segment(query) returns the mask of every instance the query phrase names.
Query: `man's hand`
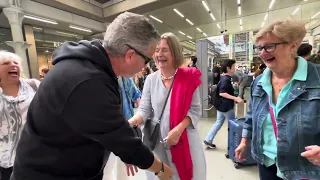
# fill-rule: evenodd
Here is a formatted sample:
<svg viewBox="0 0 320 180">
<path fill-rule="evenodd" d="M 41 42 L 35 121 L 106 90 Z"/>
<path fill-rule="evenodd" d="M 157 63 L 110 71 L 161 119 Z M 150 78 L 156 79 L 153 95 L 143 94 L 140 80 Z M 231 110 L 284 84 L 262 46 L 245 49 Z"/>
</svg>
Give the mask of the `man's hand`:
<svg viewBox="0 0 320 180">
<path fill-rule="evenodd" d="M 134 175 L 138 172 L 138 168 L 136 166 L 128 164 L 126 164 L 127 172 L 127 176 L 131 176 L 129 175 L 136 176 Z"/>
</svg>

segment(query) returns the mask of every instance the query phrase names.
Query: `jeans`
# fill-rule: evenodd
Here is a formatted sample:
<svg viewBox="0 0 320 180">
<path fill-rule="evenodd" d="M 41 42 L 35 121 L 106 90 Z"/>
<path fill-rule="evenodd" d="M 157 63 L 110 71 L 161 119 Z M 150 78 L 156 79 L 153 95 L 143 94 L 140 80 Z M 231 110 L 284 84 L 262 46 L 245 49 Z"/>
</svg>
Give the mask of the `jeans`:
<svg viewBox="0 0 320 180">
<path fill-rule="evenodd" d="M 245 83 L 241 83 L 239 86 L 239 93 L 238 97 L 242 98 L 243 99 L 244 99 L 245 85 Z"/>
<path fill-rule="evenodd" d="M 263 165 L 259 164 L 259 172 L 260 180 L 283 180 L 277 176 L 277 169 L 276 165 L 273 165 L 269 167 L 267 167 Z"/>
<path fill-rule="evenodd" d="M 226 118 L 227 120 L 234 119 L 235 119 L 235 116 L 234 109 L 232 109 L 226 112 L 223 112 L 217 111 L 217 119 L 215 123 L 212 127 L 207 136 L 205 140 L 210 143 L 212 143 L 215 136 L 222 126 Z"/>
</svg>

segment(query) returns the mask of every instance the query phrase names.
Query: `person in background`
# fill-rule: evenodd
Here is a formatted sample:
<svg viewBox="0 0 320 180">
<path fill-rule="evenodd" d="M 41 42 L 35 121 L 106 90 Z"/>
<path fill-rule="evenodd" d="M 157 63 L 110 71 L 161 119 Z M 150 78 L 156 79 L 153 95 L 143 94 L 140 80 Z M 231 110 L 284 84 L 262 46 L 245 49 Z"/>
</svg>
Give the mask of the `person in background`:
<svg viewBox="0 0 320 180">
<path fill-rule="evenodd" d="M 124 12 L 117 17 L 109 24 L 103 41 L 97 40 L 90 41 L 84 40 L 77 43 L 73 42 L 67 42 L 58 47 L 53 54 L 53 67 L 42 82 L 29 108 L 26 124 L 19 141 L 11 180 L 103 180 L 103 170 L 111 152 L 112 152 L 127 164 L 128 175 L 135 174 L 133 166 L 153 172 L 162 180 L 169 180 L 173 173 L 172 169 L 160 161 L 142 142 L 140 138 L 136 137 L 134 131 L 122 113 L 120 92 L 117 77 L 131 77 L 142 69 L 150 61 L 160 37 L 151 21 L 144 16 L 128 12 Z"/>
<path fill-rule="evenodd" d="M 123 113 L 126 120 L 129 120 L 134 115 L 133 104 L 136 103 L 138 108 L 140 103 L 141 93 L 137 87 L 135 85 L 132 79 L 123 77 L 118 77 L 118 82 L 121 90 L 122 108 Z M 122 162 L 120 158 L 116 157 L 113 153 L 111 153 L 108 160 L 106 167 L 105 166 L 104 178 L 108 180 L 129 180 L 129 177 L 127 176 L 125 163 Z M 117 172 L 115 177 L 114 175 L 116 171 Z"/>
<path fill-rule="evenodd" d="M 312 46 L 310 44 L 306 43 L 302 43 L 299 47 L 297 51 L 297 55 L 300 56 L 306 60 L 309 61 L 311 56 Z"/>
<path fill-rule="evenodd" d="M 248 74 L 244 73 L 240 71 L 235 71 L 232 76 L 233 83 L 234 82 L 236 82 L 239 89 L 239 94 L 238 96 L 242 99 L 244 99 L 245 87 L 246 83 L 247 85 L 248 78 Z"/>
<path fill-rule="evenodd" d="M 151 61 L 150 61 L 149 65 L 153 72 L 156 72 L 158 69 L 154 60 L 153 60 Z"/>
<path fill-rule="evenodd" d="M 136 115 L 128 121 L 133 125 L 144 124 L 149 117 L 154 121 L 159 120 L 162 111 L 164 106 L 163 116 L 160 120 L 160 127 L 159 140 L 155 147 L 154 152 L 162 161 L 168 163 L 171 168 L 177 173 L 173 175 L 172 180 L 206 180 L 206 165 L 204 153 L 198 132 L 197 124 L 201 116 L 200 94 L 199 87 L 201 83 L 200 77 L 201 73 L 198 69 L 192 68 L 180 68 L 184 61 L 183 57 L 182 48 L 177 37 L 171 33 L 166 33 L 161 36 L 161 40 L 157 46 L 154 56 L 159 70 L 147 77 L 143 92 L 140 106 Z M 147 180 L 157 180 L 156 176 L 148 171 L 147 176 Z M 166 96 L 168 96 L 168 100 L 166 104 Z"/>
<path fill-rule="evenodd" d="M 136 86 L 141 91 L 143 91 L 144 84 L 145 82 L 145 78 L 144 73 L 145 75 L 144 69 L 143 69 L 137 73 L 134 77 L 133 80 L 134 78 L 134 82 Z"/>
<path fill-rule="evenodd" d="M 219 102 L 215 105 L 217 110 L 217 118 L 216 122 L 212 127 L 204 141 L 204 144 L 209 148 L 216 148 L 216 145 L 212 143 L 214 139 L 214 138 L 222 126 L 225 120 L 235 119 L 234 105 L 234 101 L 240 103 L 244 101 L 239 97 L 240 96 L 236 97 L 234 95 L 234 89 L 231 82 L 232 82 L 232 76 L 235 71 L 235 60 L 228 59 L 223 61 L 222 67 L 221 67 L 223 74 L 221 77 L 220 82 L 218 85 L 218 90 L 219 96 L 216 97 Z"/>
<path fill-rule="evenodd" d="M 310 62 L 317 64 L 320 64 L 320 50 L 316 53 L 318 54 L 313 54 L 310 58 Z"/>
<path fill-rule="evenodd" d="M 275 180 L 320 179 L 320 128 L 319 124 L 320 110 L 320 101 L 319 97 L 320 87 L 320 66 L 306 61 L 301 57 L 297 56 L 297 50 L 299 46 L 306 34 L 305 24 L 291 20 L 277 21 L 262 29 L 255 35 L 254 40 L 257 45 L 256 49 L 259 55 L 267 67 L 263 74 L 255 79 L 251 86 L 251 90 L 249 106 L 249 110 L 246 116 L 246 121 L 243 129 L 242 140 L 235 152 L 236 158 L 241 161 L 244 157 L 243 154 L 249 143 L 252 143 L 251 147 L 252 157 L 257 161 L 259 168 L 260 180 Z"/>
<path fill-rule="evenodd" d="M 33 98 L 40 83 L 38 80 L 33 79 L 27 80 L 20 77 L 22 69 L 21 66 L 21 58 L 17 55 L 13 53 L 4 51 L 0 51 L 0 180 L 9 180 L 12 172 L 12 168 L 14 163 L 17 145 L 21 135 L 22 130 L 26 121 L 27 111 L 28 113 L 28 108 Z"/>
<path fill-rule="evenodd" d="M 41 70 L 42 75 L 41 73 L 42 78 L 44 78 L 47 74 L 49 71 L 49 69 L 47 68 L 45 68 Z"/>
<path fill-rule="evenodd" d="M 259 75 L 263 74 L 264 70 L 266 69 L 266 65 L 264 63 L 262 64 L 261 64 L 255 72 L 254 74 L 254 78 L 258 77 Z"/>
<path fill-rule="evenodd" d="M 189 65 L 187 66 L 189 67 L 193 67 L 197 68 L 197 57 L 195 56 L 191 56 L 190 60 L 191 60 Z"/>
<path fill-rule="evenodd" d="M 213 68 L 213 85 L 214 85 L 218 84 L 220 80 L 221 68 L 220 64 L 218 62 Z"/>
</svg>

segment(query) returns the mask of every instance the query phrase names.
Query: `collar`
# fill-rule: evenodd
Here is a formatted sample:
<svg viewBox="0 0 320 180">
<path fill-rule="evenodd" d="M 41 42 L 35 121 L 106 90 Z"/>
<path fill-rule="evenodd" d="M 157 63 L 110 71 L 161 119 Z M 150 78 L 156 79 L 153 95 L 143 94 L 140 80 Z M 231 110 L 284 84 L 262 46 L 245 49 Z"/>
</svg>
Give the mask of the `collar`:
<svg viewBox="0 0 320 180">
<path fill-rule="evenodd" d="M 297 68 L 291 80 L 292 81 L 294 80 L 299 81 L 305 81 L 307 80 L 308 62 L 304 59 L 302 57 L 298 57 L 297 62 L 298 63 Z M 262 75 L 261 79 L 259 80 L 259 84 L 263 85 L 262 86 L 267 84 L 270 83 L 270 78 L 271 70 L 268 68 L 267 67 Z"/>
</svg>

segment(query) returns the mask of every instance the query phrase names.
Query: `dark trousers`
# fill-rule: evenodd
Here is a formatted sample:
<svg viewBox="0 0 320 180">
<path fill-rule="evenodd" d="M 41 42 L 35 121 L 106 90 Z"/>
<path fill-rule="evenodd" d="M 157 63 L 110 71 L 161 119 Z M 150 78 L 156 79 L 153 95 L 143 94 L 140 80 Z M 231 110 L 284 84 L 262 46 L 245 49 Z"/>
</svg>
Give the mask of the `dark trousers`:
<svg viewBox="0 0 320 180">
<path fill-rule="evenodd" d="M 259 172 L 260 180 L 284 180 L 280 178 L 277 175 L 277 169 L 276 165 L 273 165 L 269 167 L 267 167 L 263 165 L 259 164 Z"/>
<path fill-rule="evenodd" d="M 0 167 L 0 180 L 10 180 L 10 176 L 11 176 L 13 168 L 12 167 L 10 168 L 4 168 Z"/>
</svg>

